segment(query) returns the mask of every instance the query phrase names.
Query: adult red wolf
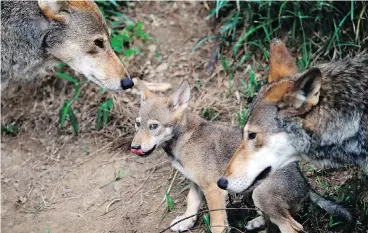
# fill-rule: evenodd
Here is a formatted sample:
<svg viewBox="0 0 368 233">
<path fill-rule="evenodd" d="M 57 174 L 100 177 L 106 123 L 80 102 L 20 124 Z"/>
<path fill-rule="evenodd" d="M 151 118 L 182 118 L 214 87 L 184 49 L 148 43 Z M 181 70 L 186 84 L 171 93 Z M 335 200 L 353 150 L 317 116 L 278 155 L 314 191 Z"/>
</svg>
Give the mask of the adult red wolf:
<svg viewBox="0 0 368 233">
<path fill-rule="evenodd" d="M 368 53 L 362 53 L 354 57 L 319 65 L 302 73 L 298 73 L 294 60 L 288 52 L 284 43 L 276 39 L 271 46 L 269 83 L 263 87 L 248 112 L 249 116 L 243 131 L 243 140 L 226 169 L 224 175 L 219 181 L 221 187 L 229 191 L 241 192 L 259 184 L 261 180 L 290 163 L 302 159 L 312 162 L 321 167 L 337 167 L 345 164 L 358 165 L 368 165 Z"/>
<path fill-rule="evenodd" d="M 102 87 L 112 90 L 118 90 L 130 88 L 134 85 L 121 62 L 110 46 L 110 40 L 109 31 L 105 21 L 96 4 L 92 1 L 51 1 L 41 0 L 37 1 L 1 1 L 1 89 L 5 88 L 10 82 L 19 82 L 33 79 L 62 61 L 75 70 L 83 74 L 90 80 Z"/>
</svg>

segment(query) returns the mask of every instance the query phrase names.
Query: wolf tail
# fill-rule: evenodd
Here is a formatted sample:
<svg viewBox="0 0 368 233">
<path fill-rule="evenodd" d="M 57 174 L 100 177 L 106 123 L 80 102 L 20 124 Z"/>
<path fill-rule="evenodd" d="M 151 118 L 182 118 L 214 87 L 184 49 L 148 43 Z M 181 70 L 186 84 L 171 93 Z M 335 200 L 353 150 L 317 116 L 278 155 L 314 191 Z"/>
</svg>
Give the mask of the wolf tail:
<svg viewBox="0 0 368 233">
<path fill-rule="evenodd" d="M 310 200 L 318 206 L 323 209 L 329 214 L 345 222 L 352 223 L 353 219 L 353 217 L 351 214 L 347 209 L 340 205 L 332 201 L 326 199 L 316 193 L 312 191 L 310 191 Z"/>
</svg>

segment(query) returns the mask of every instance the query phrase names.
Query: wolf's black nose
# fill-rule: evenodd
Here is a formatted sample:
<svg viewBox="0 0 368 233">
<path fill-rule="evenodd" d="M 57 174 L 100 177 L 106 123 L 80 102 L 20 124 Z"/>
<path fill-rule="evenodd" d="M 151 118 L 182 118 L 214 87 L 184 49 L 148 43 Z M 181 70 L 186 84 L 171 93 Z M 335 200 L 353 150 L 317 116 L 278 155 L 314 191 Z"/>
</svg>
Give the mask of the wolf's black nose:
<svg viewBox="0 0 368 233">
<path fill-rule="evenodd" d="M 128 78 L 123 78 L 121 81 L 121 86 L 123 90 L 125 90 L 133 87 L 134 85 L 134 81 L 133 83 L 132 79 Z"/>
<path fill-rule="evenodd" d="M 217 181 L 217 183 L 218 187 L 222 189 L 226 190 L 228 185 L 228 180 L 222 177 Z"/>
<path fill-rule="evenodd" d="M 131 146 L 131 149 L 137 150 L 141 149 L 141 146 L 139 145 L 135 146 Z"/>
</svg>

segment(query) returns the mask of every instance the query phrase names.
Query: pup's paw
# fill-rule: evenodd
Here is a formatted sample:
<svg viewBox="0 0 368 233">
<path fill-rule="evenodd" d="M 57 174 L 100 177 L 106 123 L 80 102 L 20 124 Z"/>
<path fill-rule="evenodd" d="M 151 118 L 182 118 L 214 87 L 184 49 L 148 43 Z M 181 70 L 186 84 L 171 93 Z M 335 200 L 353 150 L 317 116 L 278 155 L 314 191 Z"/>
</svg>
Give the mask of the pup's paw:
<svg viewBox="0 0 368 233">
<path fill-rule="evenodd" d="M 264 227 L 265 223 L 265 220 L 263 216 L 258 216 L 258 217 L 250 221 L 249 221 L 245 227 L 247 231 L 250 231 L 258 229 Z"/>
<path fill-rule="evenodd" d="M 196 219 L 196 217 L 192 217 L 187 219 L 186 219 L 178 223 L 170 228 L 171 231 L 179 232 L 186 231 L 193 227 L 195 223 Z M 175 218 L 170 225 L 171 225 L 185 218 L 186 216 L 184 215 L 182 215 Z"/>
</svg>

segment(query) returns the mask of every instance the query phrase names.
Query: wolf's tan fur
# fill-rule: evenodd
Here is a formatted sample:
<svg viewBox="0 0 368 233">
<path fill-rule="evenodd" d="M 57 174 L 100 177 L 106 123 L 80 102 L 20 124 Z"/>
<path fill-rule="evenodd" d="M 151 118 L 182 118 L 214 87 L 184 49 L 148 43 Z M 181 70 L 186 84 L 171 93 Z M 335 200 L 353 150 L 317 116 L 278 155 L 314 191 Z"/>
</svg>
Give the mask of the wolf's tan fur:
<svg viewBox="0 0 368 233">
<path fill-rule="evenodd" d="M 249 116 L 244 129 L 244 140 L 234 155 L 226 170 L 222 179 L 228 183 L 226 190 L 236 192 L 242 192 L 251 187 L 263 171 L 269 170 L 268 175 L 271 175 L 279 169 L 294 161 L 304 159 L 322 167 L 340 166 L 345 164 L 360 165 L 368 164 L 368 116 L 367 112 L 368 104 L 368 53 L 360 53 L 355 57 L 320 65 L 303 73 L 297 73 L 295 62 L 288 52 L 285 44 L 278 40 L 274 40 L 271 50 L 271 62 L 269 83 L 262 88 L 248 112 Z"/>
<path fill-rule="evenodd" d="M 147 156 L 158 147 L 162 147 L 168 155 L 174 167 L 193 182 L 187 198 L 187 209 L 184 215 L 176 217 L 173 223 L 186 217 L 196 214 L 201 207 L 204 195 L 209 209 L 222 209 L 226 207 L 226 200 L 227 192 L 219 188 L 216 183 L 218 178 L 222 175 L 228 162 L 238 146 L 241 142 L 242 135 L 240 129 L 219 123 L 211 123 L 186 110 L 190 94 L 190 88 L 188 83 L 184 82 L 177 91 L 169 97 L 159 97 L 152 93 L 141 84 L 142 94 L 142 99 L 136 126 L 136 134 L 131 145 L 133 152 L 143 156 Z M 283 233 L 295 232 L 303 227 L 291 217 L 291 213 L 298 210 L 300 203 L 309 196 L 309 188 L 299 172 L 297 164 L 293 163 L 270 177 L 262 184 L 254 190 L 253 199 L 257 207 L 270 216 L 271 221 L 278 225 Z M 223 232 L 227 225 L 227 219 L 225 210 L 210 212 L 212 232 L 216 233 Z M 197 217 L 192 217 L 172 226 L 171 231 L 184 231 L 190 229 L 194 224 Z M 250 230 L 264 226 L 263 216 L 259 216 L 256 220 L 249 222 L 246 228 Z"/>
</svg>

